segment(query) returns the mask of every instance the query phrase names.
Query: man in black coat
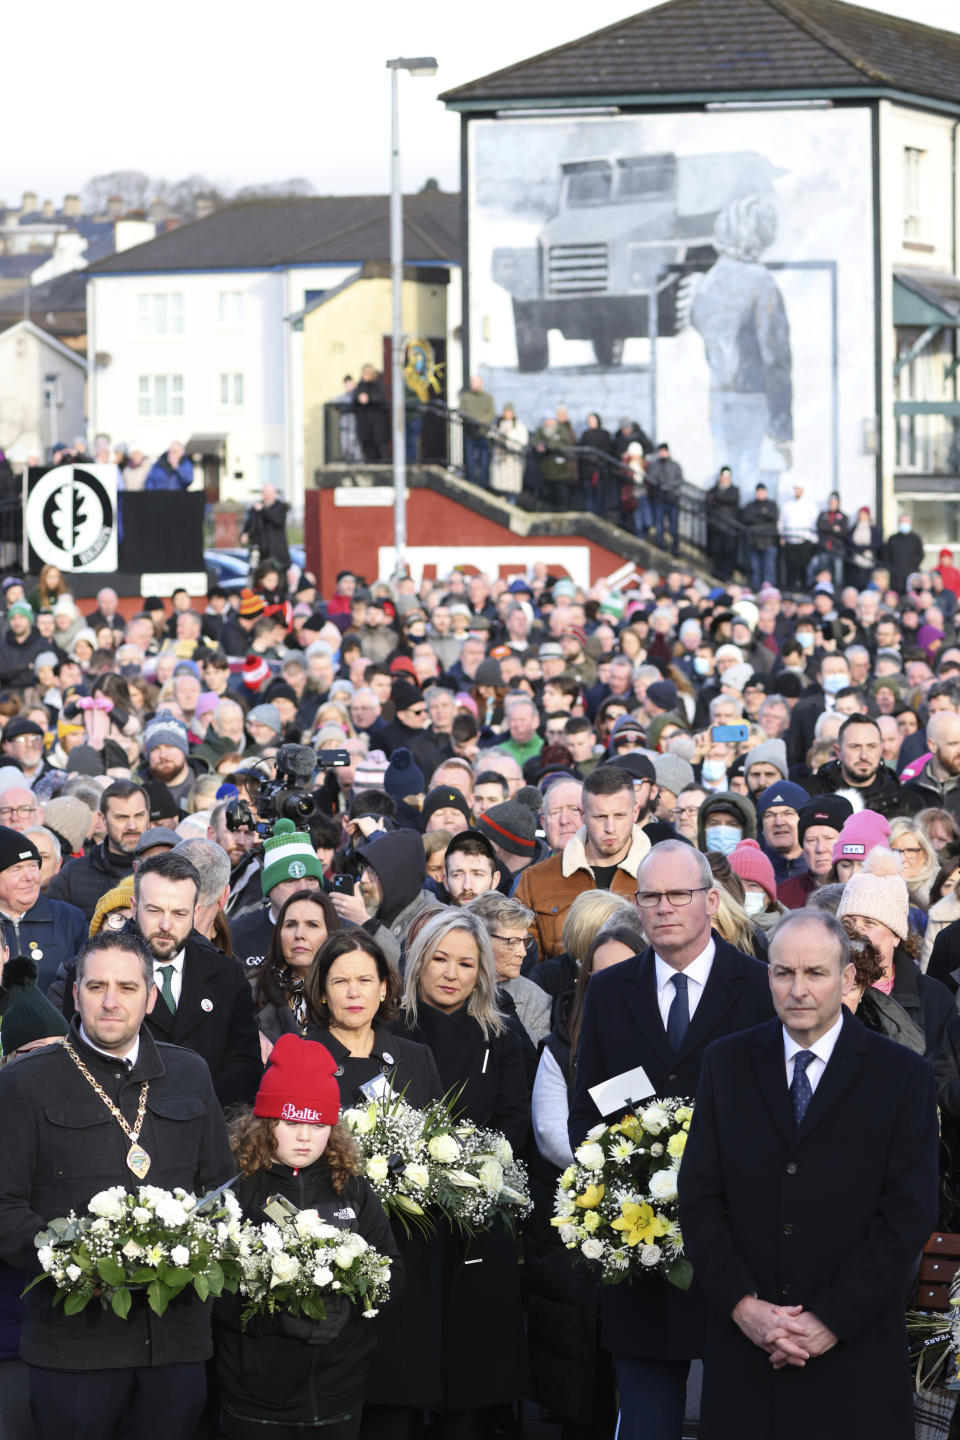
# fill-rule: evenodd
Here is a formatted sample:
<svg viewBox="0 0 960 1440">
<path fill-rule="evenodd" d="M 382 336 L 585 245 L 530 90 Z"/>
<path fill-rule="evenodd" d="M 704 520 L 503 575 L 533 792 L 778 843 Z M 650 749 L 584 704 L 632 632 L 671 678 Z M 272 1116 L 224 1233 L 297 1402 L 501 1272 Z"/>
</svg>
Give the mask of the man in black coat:
<svg viewBox="0 0 960 1440">
<path fill-rule="evenodd" d="M 117 1184 L 131 1191 L 139 1179 L 168 1190 L 179 1186 L 200 1196 L 226 1181 L 234 1170 L 227 1134 L 205 1063 L 187 1050 L 156 1043 L 143 1021 L 158 1000 L 151 976 L 151 958 L 137 936 L 106 931 L 88 941 L 78 956 L 76 995 L 78 1013 L 67 1038 L 0 1072 L 0 1106 L 4 1115 L 3 1185 L 0 1189 L 0 1259 L 31 1279 L 40 1270 L 34 1237 L 54 1219 L 74 1210 L 82 1214 L 93 1195 Z M 193 1433 L 206 1396 L 205 1361 L 211 1354 L 210 1304 L 185 1296 L 157 1318 L 142 1295 L 134 1295 L 130 1314 L 123 1320 L 94 1301 L 82 1314 L 70 1315 L 54 1304 L 51 1283 L 32 1289 L 26 1298 L 20 1352 L 30 1369 L 31 1403 L 37 1440 L 70 1434 L 76 1440 L 111 1440 L 131 1432 L 145 1440 Z M 136 1126 L 141 1097 L 145 1100 L 142 1126 Z"/>
<path fill-rule="evenodd" d="M 262 487 L 262 499 L 254 504 L 246 514 L 244 534 L 240 538 L 257 552 L 261 563 L 266 560 L 274 560 L 286 569 L 290 562 L 290 555 L 286 532 L 286 523 L 289 504 L 278 498 L 276 487 L 268 481 Z"/>
<path fill-rule="evenodd" d="M 665 521 L 669 523 L 672 553 L 677 556 L 679 546 L 678 523 L 679 498 L 684 480 L 683 473 L 679 463 L 672 458 L 668 443 L 662 442 L 657 446 L 656 458 L 650 463 L 647 473 L 647 484 L 652 503 L 657 535 L 656 542 L 661 549 L 666 549 Z"/>
<path fill-rule="evenodd" d="M 778 530 L 779 512 L 777 504 L 769 498 L 767 487 L 761 483 L 755 487 L 755 498 L 742 508 L 739 519 L 744 527 L 751 586 L 756 593 L 765 582 L 776 586 L 779 534 Z"/>
<path fill-rule="evenodd" d="M 577 1072 L 569 1123 L 570 1144 L 576 1149 L 593 1125 L 618 1118 L 645 1096 L 624 1079 L 625 1090 L 602 1114 L 589 1092 L 592 1087 L 643 1067 L 650 1091 L 661 1098 L 695 1095 L 705 1046 L 713 1040 L 766 1021 L 773 1012 L 765 966 L 731 946 L 710 928 L 720 900 L 706 857 L 682 840 L 658 843 L 637 870 L 638 905 L 651 946 L 636 956 L 591 978 L 579 1041 Z M 615 1356 L 621 1404 L 620 1440 L 680 1440 L 690 1359 L 703 1355 L 707 1303 L 696 1284 L 686 1294 L 659 1277 L 647 1277 L 630 1285 L 604 1287 L 601 1295 L 602 1342 Z"/>
<path fill-rule="evenodd" d="M 885 558 L 890 570 L 891 580 L 891 587 L 901 595 L 906 591 L 908 578 L 911 573 L 920 569 L 924 559 L 924 548 L 921 536 L 914 531 L 910 517 L 904 513 L 899 518 L 897 531 L 887 539 L 885 547 Z"/>
<path fill-rule="evenodd" d="M 883 762 L 879 727 L 874 719 L 864 714 L 853 714 L 846 719 L 840 729 L 837 740 L 838 758 L 828 762 L 809 778 L 805 785 L 811 796 L 835 793 L 842 790 L 854 790 L 861 796 L 864 807 L 891 818 L 912 813 L 918 808 L 916 799 L 901 786 L 897 777 Z"/>
<path fill-rule="evenodd" d="M 85 855 L 67 861 L 48 886 L 47 895 L 49 899 L 65 902 L 81 910 L 89 923 L 101 897 L 132 873 L 135 848 L 150 823 L 150 801 L 144 788 L 132 781 L 118 780 L 104 790 L 100 802 L 100 810 L 104 818 L 107 838 Z"/>
<path fill-rule="evenodd" d="M 732 474 L 729 466 L 724 466 L 719 471 L 717 481 L 707 492 L 705 502 L 707 521 L 707 548 L 712 570 L 721 579 L 729 579 L 738 561 L 740 527 L 739 522 L 740 497 L 738 487 L 732 483 Z"/>
<path fill-rule="evenodd" d="M 893 1440 L 912 1434 L 912 1401 L 904 1320 L 904 1295 L 916 1257 L 936 1223 L 938 1130 L 934 1077 L 929 1061 L 863 1027 L 841 1002 L 853 975 L 847 936 L 833 916 L 804 910 L 782 921 L 770 945 L 770 984 L 779 1019 L 713 1045 L 707 1051 L 690 1134 L 679 1176 L 680 1218 L 685 1247 L 711 1307 L 700 1424 L 712 1440 L 749 1437 L 802 1440 L 815 1414 L 818 1440 L 844 1440 L 856 1434 Z"/>
</svg>

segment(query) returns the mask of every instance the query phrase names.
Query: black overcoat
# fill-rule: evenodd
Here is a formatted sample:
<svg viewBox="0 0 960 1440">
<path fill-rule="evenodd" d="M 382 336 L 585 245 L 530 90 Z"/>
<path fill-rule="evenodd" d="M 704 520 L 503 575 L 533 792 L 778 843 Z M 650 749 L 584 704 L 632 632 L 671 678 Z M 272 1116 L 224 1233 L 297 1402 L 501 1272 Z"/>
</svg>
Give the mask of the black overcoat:
<svg viewBox="0 0 960 1440">
<path fill-rule="evenodd" d="M 843 1027 L 799 1129 L 794 1125 L 786 1076 L 783 1029 L 777 1020 L 708 1048 L 693 1122 L 679 1177 L 681 1225 L 687 1251 L 711 1304 L 700 1432 L 711 1440 L 807 1440 L 813 1429 L 819 1439 L 909 1440 L 913 1433 L 903 1300 L 911 1268 L 937 1220 L 937 1122 L 934 1077 L 930 1062 L 866 1028 L 844 1010 Z M 773 1371 L 766 1354 L 747 1340 L 729 1316 L 737 1301 L 751 1292 L 773 1303 L 804 1306 L 839 1337 L 838 1345 L 801 1367 Z"/>
<path fill-rule="evenodd" d="M 714 1040 L 761 1023 L 773 1014 L 767 967 L 739 951 L 713 932 L 716 950 L 712 969 L 677 1056 L 673 1057 L 657 1003 L 655 962 L 652 948 L 591 978 L 579 1041 L 576 1080 L 569 1124 L 570 1142 L 575 1148 L 602 1118 L 588 1092 L 592 1086 L 642 1065 L 657 1097 L 695 1096 L 705 1047 Z M 602 1287 L 601 1302 L 603 1344 L 615 1353 L 657 1359 L 682 1360 L 701 1356 L 706 1323 L 706 1300 L 696 1284 L 686 1294 L 658 1277 L 644 1277 L 638 1282 Z"/>
</svg>

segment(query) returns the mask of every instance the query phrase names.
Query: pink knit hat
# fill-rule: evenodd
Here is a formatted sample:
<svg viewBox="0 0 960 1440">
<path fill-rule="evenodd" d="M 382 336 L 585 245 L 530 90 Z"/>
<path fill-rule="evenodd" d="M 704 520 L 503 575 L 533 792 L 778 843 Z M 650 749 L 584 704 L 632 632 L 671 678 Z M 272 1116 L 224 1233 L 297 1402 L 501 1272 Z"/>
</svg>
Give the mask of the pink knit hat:
<svg viewBox="0 0 960 1440">
<path fill-rule="evenodd" d="M 903 941 L 907 938 L 909 931 L 909 898 L 907 885 L 901 874 L 902 862 L 898 854 L 880 845 L 874 847 L 863 868 L 845 884 L 837 913 L 837 920 L 847 915 L 861 916 L 881 922 Z"/>
<path fill-rule="evenodd" d="M 731 853 L 729 859 L 731 868 L 741 880 L 753 882 L 761 885 L 771 900 L 776 901 L 776 880 L 772 864 L 755 840 L 747 839 L 739 842 Z"/>
<path fill-rule="evenodd" d="M 890 823 L 885 817 L 869 809 L 865 809 L 850 816 L 845 822 L 833 849 L 832 856 L 835 865 L 839 859 L 848 859 L 862 862 L 876 845 L 887 846 L 890 834 Z"/>
</svg>

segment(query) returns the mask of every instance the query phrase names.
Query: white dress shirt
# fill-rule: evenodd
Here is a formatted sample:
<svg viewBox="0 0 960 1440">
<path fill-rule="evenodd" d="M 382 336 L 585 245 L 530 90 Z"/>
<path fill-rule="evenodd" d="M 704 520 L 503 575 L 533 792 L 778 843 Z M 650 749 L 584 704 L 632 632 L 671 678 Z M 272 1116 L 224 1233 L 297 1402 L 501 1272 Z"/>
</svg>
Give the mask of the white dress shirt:
<svg viewBox="0 0 960 1440">
<path fill-rule="evenodd" d="M 81 1023 L 79 1028 L 80 1038 L 93 1051 L 116 1063 L 125 1064 L 130 1071 L 134 1067 L 138 1059 L 140 1044 L 140 1036 L 138 1032 L 128 1052 L 122 1057 L 104 1050 L 93 1043 Z"/>
<path fill-rule="evenodd" d="M 657 996 L 661 1016 L 665 1029 L 669 1011 L 677 992 L 671 978 L 681 972 L 687 977 L 687 1001 L 689 1018 L 692 1019 L 711 971 L 715 955 L 715 943 L 711 935 L 706 947 L 689 965 L 679 972 L 655 953 Z"/>
<path fill-rule="evenodd" d="M 162 995 L 163 976 L 160 972 L 161 966 L 174 965 L 174 972 L 170 978 L 170 984 L 175 1003 L 179 1004 L 182 987 L 182 977 L 185 955 L 185 950 L 183 949 L 164 963 L 154 960 L 154 982 L 159 992 L 157 1003 L 160 1004 L 164 1003 Z"/>
<path fill-rule="evenodd" d="M 843 1025 L 843 1015 L 842 1010 L 840 1015 L 833 1026 L 820 1037 L 809 1049 L 815 1057 L 807 1066 L 806 1073 L 810 1083 L 811 1091 L 815 1091 L 832 1054 Z M 805 1048 L 792 1039 L 784 1028 L 783 1032 L 787 1087 L 792 1086 L 796 1055 Z"/>
</svg>

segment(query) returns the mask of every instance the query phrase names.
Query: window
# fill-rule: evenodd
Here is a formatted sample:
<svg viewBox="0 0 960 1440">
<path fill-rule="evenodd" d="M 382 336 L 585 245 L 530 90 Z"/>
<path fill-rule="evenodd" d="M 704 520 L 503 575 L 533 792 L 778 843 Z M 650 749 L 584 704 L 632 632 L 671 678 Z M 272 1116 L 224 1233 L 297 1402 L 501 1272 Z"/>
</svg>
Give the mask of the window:
<svg viewBox="0 0 960 1440">
<path fill-rule="evenodd" d="M 220 325 L 231 326 L 239 326 L 243 324 L 243 292 L 237 291 L 224 291 L 219 293 L 218 300 L 218 317 Z"/>
<path fill-rule="evenodd" d="M 183 295 L 180 291 L 169 293 L 142 293 L 138 295 L 138 333 L 142 336 L 183 335 Z"/>
<path fill-rule="evenodd" d="M 221 406 L 232 408 L 242 408 L 244 401 L 244 376 L 239 373 L 226 373 L 220 375 L 220 402 Z"/>
<path fill-rule="evenodd" d="M 914 147 L 906 147 L 904 151 L 903 164 L 903 196 L 904 240 L 916 240 L 920 238 L 923 223 L 922 212 L 922 171 L 925 152 Z"/>
<path fill-rule="evenodd" d="M 258 488 L 262 490 L 265 484 L 270 483 L 279 489 L 282 481 L 281 456 L 275 453 L 257 455 L 257 480 Z"/>
<path fill-rule="evenodd" d="M 183 399 L 183 376 L 179 374 L 170 375 L 142 375 L 138 377 L 138 392 L 137 411 L 139 416 L 179 416 L 184 414 Z"/>
</svg>

